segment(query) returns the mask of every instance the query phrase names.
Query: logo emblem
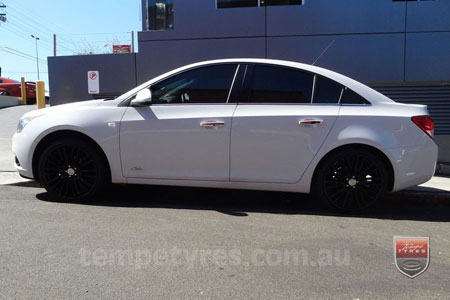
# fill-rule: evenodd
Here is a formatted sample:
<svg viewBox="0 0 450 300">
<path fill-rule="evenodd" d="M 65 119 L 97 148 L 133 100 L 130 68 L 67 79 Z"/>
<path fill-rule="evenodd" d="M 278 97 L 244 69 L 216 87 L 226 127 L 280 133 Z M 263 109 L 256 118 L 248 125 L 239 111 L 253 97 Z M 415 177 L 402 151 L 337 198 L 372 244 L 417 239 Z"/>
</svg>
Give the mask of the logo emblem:
<svg viewBox="0 0 450 300">
<path fill-rule="evenodd" d="M 403 274 L 409 277 L 409 278 L 413 278 L 421 274 L 426 270 L 429 265 L 429 237 L 420 237 L 398 236 L 393 236 L 394 255 L 395 263 L 398 270 Z"/>
</svg>

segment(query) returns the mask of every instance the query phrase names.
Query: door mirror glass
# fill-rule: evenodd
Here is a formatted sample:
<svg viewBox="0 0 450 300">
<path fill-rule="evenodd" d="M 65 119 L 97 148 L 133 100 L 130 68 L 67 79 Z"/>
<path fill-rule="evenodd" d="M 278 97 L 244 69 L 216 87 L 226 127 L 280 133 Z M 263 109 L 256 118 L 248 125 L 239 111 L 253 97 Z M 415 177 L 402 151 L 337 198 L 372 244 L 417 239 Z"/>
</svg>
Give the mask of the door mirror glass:
<svg viewBox="0 0 450 300">
<path fill-rule="evenodd" d="M 131 101 L 131 105 L 137 107 L 146 106 L 151 105 L 152 101 L 152 95 L 150 89 L 146 88 L 138 92 L 135 98 Z"/>
</svg>

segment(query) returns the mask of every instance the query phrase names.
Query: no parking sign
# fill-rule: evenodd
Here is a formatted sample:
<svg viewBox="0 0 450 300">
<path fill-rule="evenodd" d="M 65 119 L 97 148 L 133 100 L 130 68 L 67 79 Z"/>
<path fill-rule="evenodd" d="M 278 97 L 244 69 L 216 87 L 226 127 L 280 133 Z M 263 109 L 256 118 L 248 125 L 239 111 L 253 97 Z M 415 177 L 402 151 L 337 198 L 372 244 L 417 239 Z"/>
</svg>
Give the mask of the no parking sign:
<svg viewBox="0 0 450 300">
<path fill-rule="evenodd" d="M 98 94 L 100 93 L 99 80 L 99 71 L 88 71 L 88 93 L 91 94 Z"/>
</svg>

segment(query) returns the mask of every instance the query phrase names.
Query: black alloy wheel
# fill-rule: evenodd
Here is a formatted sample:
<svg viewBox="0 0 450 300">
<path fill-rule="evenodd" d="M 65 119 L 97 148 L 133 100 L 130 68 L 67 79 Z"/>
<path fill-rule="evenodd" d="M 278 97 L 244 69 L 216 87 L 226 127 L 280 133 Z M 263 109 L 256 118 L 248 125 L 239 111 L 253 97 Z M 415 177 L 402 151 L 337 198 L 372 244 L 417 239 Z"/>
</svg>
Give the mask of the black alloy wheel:
<svg viewBox="0 0 450 300">
<path fill-rule="evenodd" d="M 105 160 L 99 151 L 81 139 L 70 138 L 53 142 L 41 155 L 38 168 L 39 172 L 39 180 L 44 187 L 55 200 L 72 201 L 87 201 L 99 193 L 109 182 L 109 174 Z"/>
<path fill-rule="evenodd" d="M 320 165 L 315 177 L 313 184 L 313 194 L 323 203 L 330 208 L 340 211 L 347 212 L 356 212 L 365 210 L 371 207 L 381 199 L 388 190 L 389 174 L 385 165 L 381 159 L 370 151 L 363 149 L 352 150 L 348 149 L 333 154 L 329 157 Z"/>
</svg>

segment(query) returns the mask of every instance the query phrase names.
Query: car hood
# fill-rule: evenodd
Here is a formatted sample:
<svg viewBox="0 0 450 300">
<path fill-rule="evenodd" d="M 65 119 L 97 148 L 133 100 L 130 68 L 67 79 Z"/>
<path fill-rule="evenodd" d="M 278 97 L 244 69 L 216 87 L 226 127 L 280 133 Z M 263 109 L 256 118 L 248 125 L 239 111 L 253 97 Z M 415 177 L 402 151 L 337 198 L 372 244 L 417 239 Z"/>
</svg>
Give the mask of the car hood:
<svg viewBox="0 0 450 300">
<path fill-rule="evenodd" d="M 101 99 L 99 100 L 95 100 L 83 101 L 66 104 L 59 105 L 31 111 L 25 114 L 23 117 L 29 117 L 38 116 L 57 113 L 61 113 L 72 112 L 76 110 L 82 110 L 86 108 L 90 108 L 95 107 L 102 103 L 105 99 Z"/>
</svg>

